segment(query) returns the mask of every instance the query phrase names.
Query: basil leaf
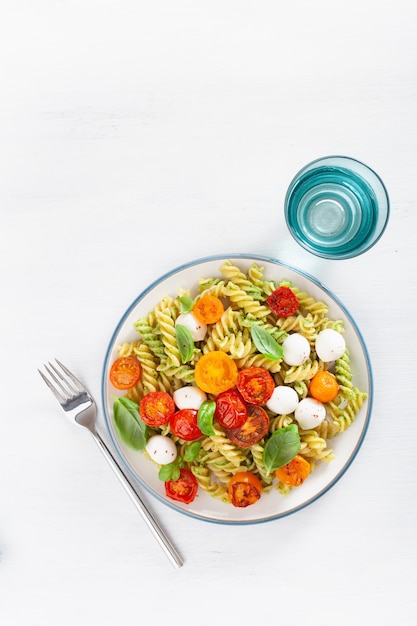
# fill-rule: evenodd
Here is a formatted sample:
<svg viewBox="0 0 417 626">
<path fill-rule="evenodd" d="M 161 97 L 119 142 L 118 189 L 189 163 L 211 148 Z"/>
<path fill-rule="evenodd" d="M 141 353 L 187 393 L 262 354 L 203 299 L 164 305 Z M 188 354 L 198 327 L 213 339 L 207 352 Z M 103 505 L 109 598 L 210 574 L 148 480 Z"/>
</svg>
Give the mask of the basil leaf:
<svg viewBox="0 0 417 626">
<path fill-rule="evenodd" d="M 216 405 L 215 401 L 204 401 L 198 410 L 197 423 L 199 428 L 203 434 L 207 436 L 211 436 L 215 434 L 213 426 L 213 421 Z"/>
<path fill-rule="evenodd" d="M 289 426 L 279 429 L 273 433 L 267 442 L 264 449 L 262 458 L 267 474 L 289 463 L 300 450 L 300 439 L 298 429 L 295 424 L 290 424 Z"/>
<path fill-rule="evenodd" d="M 260 326 L 256 324 L 251 324 L 251 336 L 254 343 L 259 352 L 264 355 L 269 359 L 273 360 L 282 359 L 284 354 L 284 351 L 281 345 L 272 337 L 270 333 Z"/>
<path fill-rule="evenodd" d="M 194 353 L 194 342 L 190 330 L 182 324 L 177 324 L 175 327 L 175 331 L 176 339 L 182 363 L 185 363 L 191 359 Z"/>
<path fill-rule="evenodd" d="M 180 476 L 180 469 L 176 461 L 165 465 L 160 468 L 158 475 L 159 479 L 165 482 L 172 480 L 177 481 Z"/>
<path fill-rule="evenodd" d="M 121 397 L 116 399 L 113 405 L 113 415 L 115 424 L 118 432 L 123 442 L 132 449 L 141 451 L 145 448 L 148 438 L 148 429 L 145 423 L 141 420 L 138 409 L 138 405 L 127 398 Z"/>
<path fill-rule="evenodd" d="M 193 441 L 195 442 L 189 443 L 185 449 L 183 459 L 184 457 L 184 461 L 188 462 L 192 462 L 193 461 L 197 458 L 201 448 L 201 442 L 197 441 Z"/>
<path fill-rule="evenodd" d="M 190 312 L 193 308 L 194 302 L 192 298 L 188 296 L 181 296 L 180 298 L 179 296 L 180 308 L 180 313 L 183 314 Z"/>
</svg>

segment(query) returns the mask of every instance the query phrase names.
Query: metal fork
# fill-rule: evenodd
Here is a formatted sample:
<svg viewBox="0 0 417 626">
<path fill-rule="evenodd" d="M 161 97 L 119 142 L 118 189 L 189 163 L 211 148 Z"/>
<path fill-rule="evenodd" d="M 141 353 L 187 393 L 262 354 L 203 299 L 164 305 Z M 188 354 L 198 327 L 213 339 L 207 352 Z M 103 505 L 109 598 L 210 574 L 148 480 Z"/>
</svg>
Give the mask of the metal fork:
<svg viewBox="0 0 417 626">
<path fill-rule="evenodd" d="M 41 376 L 60 404 L 65 413 L 72 422 L 89 430 L 98 446 L 136 507 L 139 511 L 150 529 L 174 567 L 179 569 L 184 562 L 173 545 L 137 492 L 115 459 L 113 455 L 97 431 L 95 425 L 97 410 L 96 403 L 88 391 L 74 375 L 61 363 L 55 358 L 56 365 L 50 363 L 43 365 L 47 375 L 38 369 Z"/>
</svg>

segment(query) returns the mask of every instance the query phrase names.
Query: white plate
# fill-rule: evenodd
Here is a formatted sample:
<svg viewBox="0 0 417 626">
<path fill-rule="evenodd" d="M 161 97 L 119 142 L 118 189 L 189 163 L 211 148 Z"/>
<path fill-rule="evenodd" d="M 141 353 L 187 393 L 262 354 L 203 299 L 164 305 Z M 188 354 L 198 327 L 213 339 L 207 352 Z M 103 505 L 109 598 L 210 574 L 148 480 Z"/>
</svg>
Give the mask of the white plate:
<svg viewBox="0 0 417 626">
<path fill-rule="evenodd" d="M 330 291 L 311 276 L 284 263 L 264 257 L 232 254 L 201 259 L 175 269 L 152 284 L 133 302 L 121 319 L 111 339 L 105 358 L 102 382 L 102 396 L 105 419 L 112 440 L 128 470 L 153 494 L 172 508 L 201 520 L 229 524 L 245 524 L 263 522 L 276 519 L 297 511 L 318 499 L 338 481 L 353 461 L 363 441 L 369 422 L 372 403 L 372 373 L 368 354 L 359 330 L 351 316 L 340 301 Z M 256 504 L 243 508 L 237 508 L 216 499 L 199 489 L 199 495 L 191 504 L 187 505 L 165 498 L 164 483 L 158 479 L 158 467 L 141 453 L 131 450 L 120 439 L 113 423 L 112 407 L 115 391 L 108 381 L 109 368 L 117 355 L 117 349 L 120 344 L 138 339 L 132 324 L 140 317 L 146 316 L 165 295 L 177 296 L 180 288 L 187 289 L 196 287 L 201 277 L 221 277 L 219 267 L 228 258 L 245 271 L 254 261 L 265 268 L 265 278 L 278 282 L 285 278 L 316 299 L 325 302 L 329 308 L 328 318 L 333 319 L 343 319 L 346 331 L 344 335 L 349 351 L 354 386 L 367 393 L 367 398 L 351 426 L 339 436 L 332 439 L 330 446 L 337 457 L 329 463 L 321 463 L 301 487 L 294 488 L 286 497 L 275 490 L 263 495 Z"/>
</svg>

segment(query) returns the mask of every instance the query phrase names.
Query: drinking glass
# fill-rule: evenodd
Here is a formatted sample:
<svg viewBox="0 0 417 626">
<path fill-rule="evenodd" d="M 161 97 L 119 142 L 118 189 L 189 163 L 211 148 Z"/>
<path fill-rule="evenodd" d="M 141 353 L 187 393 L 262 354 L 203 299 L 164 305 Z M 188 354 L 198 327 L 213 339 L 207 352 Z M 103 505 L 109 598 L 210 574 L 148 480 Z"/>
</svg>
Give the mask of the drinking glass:
<svg viewBox="0 0 417 626">
<path fill-rule="evenodd" d="M 381 179 L 370 167 L 355 159 L 344 156 L 329 156 L 315 160 L 299 171 L 290 184 L 285 199 L 285 216 L 288 228 L 297 242 L 311 253 L 327 259 L 345 259 L 354 257 L 367 251 L 379 240 L 387 225 L 390 210 L 388 193 Z"/>
</svg>

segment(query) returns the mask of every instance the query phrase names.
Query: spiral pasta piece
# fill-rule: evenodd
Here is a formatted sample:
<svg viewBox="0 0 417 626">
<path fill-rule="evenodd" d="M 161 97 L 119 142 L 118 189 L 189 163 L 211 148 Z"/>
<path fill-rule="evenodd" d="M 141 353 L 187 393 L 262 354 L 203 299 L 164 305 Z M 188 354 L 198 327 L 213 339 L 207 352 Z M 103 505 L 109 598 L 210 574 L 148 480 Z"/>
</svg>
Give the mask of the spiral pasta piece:
<svg viewBox="0 0 417 626">
<path fill-rule="evenodd" d="M 272 280 L 263 280 L 264 272 L 264 268 L 255 263 L 253 263 L 248 270 L 248 277 L 257 287 L 261 289 L 262 295 L 265 298 L 273 293 L 277 287 L 276 282 Z"/>
<path fill-rule="evenodd" d="M 335 365 L 335 376 L 337 381 L 339 385 L 340 391 L 347 396 L 350 397 L 354 394 L 353 389 L 351 368 L 350 367 L 350 358 L 349 351 L 345 350 L 344 354 L 340 358 L 336 360 Z"/>
<path fill-rule="evenodd" d="M 175 366 L 168 366 L 159 364 L 158 371 L 163 372 L 168 379 L 170 378 L 190 384 L 195 382 L 194 368 L 193 368 L 186 364 L 181 365 L 177 367 Z"/>
<path fill-rule="evenodd" d="M 141 400 L 145 394 L 145 392 L 144 387 L 142 381 L 139 381 L 134 387 L 127 390 L 126 393 L 126 397 L 132 401 L 139 405 Z"/>
<path fill-rule="evenodd" d="M 137 320 L 134 325 L 135 329 L 143 340 L 145 344 L 149 347 L 154 354 L 159 357 L 161 361 L 166 361 L 167 357 L 165 351 L 164 345 L 159 335 L 155 330 L 155 327 L 150 324 L 148 317 L 142 317 Z"/>
<path fill-rule="evenodd" d="M 225 502 L 228 502 L 227 490 L 225 486 L 212 481 L 211 473 L 208 467 L 200 465 L 193 465 L 190 469 L 196 478 L 199 485 L 203 490 L 213 497 Z"/>
<path fill-rule="evenodd" d="M 312 458 L 328 462 L 335 458 L 334 453 L 331 449 L 328 448 L 326 440 L 319 436 L 315 430 L 300 431 L 300 439 L 301 445 L 299 454 L 307 458 Z"/>
<path fill-rule="evenodd" d="M 159 390 L 158 374 L 157 369 L 158 362 L 155 356 L 147 345 L 143 342 L 139 342 L 137 346 L 134 349 L 134 353 L 140 362 L 142 370 L 141 377 L 144 393 L 147 393 Z"/>
<path fill-rule="evenodd" d="M 261 319 L 269 315 L 270 309 L 257 301 L 248 293 L 233 282 L 228 282 L 223 293 L 230 298 L 231 303 L 240 308 L 246 313 L 251 313 L 256 317 Z"/>
<path fill-rule="evenodd" d="M 254 445 L 250 448 L 254 463 L 258 474 L 264 487 L 272 484 L 274 477 L 273 475 L 267 473 L 263 461 L 263 453 L 265 445 L 265 441 L 261 441 Z"/>
<path fill-rule="evenodd" d="M 246 465 L 246 457 L 244 451 L 240 448 L 232 443 L 226 436 L 223 430 L 214 426 L 215 434 L 209 437 L 212 443 L 212 449 L 216 449 L 218 451 L 231 463 L 236 467 L 243 465 Z"/>
<path fill-rule="evenodd" d="M 284 428 L 290 424 L 294 423 L 294 418 L 290 415 L 280 414 L 282 415 L 277 415 L 271 418 L 269 430 L 272 433 L 279 429 Z"/>
<path fill-rule="evenodd" d="M 181 359 L 176 337 L 175 328 L 175 322 L 170 308 L 167 307 L 160 310 L 156 313 L 158 323 L 161 330 L 161 338 L 167 357 L 167 363 L 168 367 L 181 367 Z"/>
<path fill-rule="evenodd" d="M 256 300 L 262 300 L 262 290 L 251 281 L 237 266 L 233 265 L 230 261 L 226 261 L 220 268 L 220 270 L 225 277 L 226 278 L 245 292 L 252 298 Z"/>
<path fill-rule="evenodd" d="M 194 300 L 197 301 L 204 296 L 209 295 L 218 297 L 220 299 L 224 297 L 225 285 L 225 281 L 218 279 L 200 279 L 199 288 L 199 293 Z"/>
<path fill-rule="evenodd" d="M 289 367 L 285 364 L 283 364 L 283 369 L 284 383 L 286 384 L 303 381 L 311 380 L 316 373 L 323 368 L 323 364 L 315 359 L 308 358 L 305 362 L 300 365 L 296 366 L 291 366 Z"/>
<path fill-rule="evenodd" d="M 267 370 L 272 373 L 280 371 L 282 362 L 280 360 L 276 360 L 270 359 L 265 356 L 254 351 L 251 351 L 248 355 L 235 361 L 239 369 L 251 367 L 261 367 Z"/>
<path fill-rule="evenodd" d="M 128 357 L 134 355 L 134 351 L 137 347 L 139 343 L 139 341 L 133 341 L 129 342 L 125 342 L 122 344 L 118 346 L 117 352 L 119 357 Z"/>
</svg>

